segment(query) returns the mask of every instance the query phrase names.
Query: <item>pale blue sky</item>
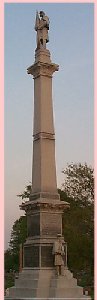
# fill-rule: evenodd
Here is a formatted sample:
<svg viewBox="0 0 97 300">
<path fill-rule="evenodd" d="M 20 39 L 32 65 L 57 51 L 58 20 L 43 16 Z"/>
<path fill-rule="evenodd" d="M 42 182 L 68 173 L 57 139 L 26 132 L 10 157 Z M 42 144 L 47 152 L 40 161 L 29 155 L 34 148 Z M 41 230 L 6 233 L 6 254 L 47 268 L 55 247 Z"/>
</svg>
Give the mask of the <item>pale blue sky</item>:
<svg viewBox="0 0 97 300">
<path fill-rule="evenodd" d="M 36 11 L 44 10 L 50 19 L 50 24 L 49 37 L 50 41 L 47 46 L 51 53 L 52 62 L 59 64 L 59 72 L 54 73 L 53 82 L 53 95 L 54 115 L 56 139 L 56 154 L 57 176 L 58 188 L 62 183 L 64 178 L 61 172 L 67 163 L 76 162 L 87 162 L 89 165 L 93 165 L 93 85 L 93 40 L 94 36 L 93 19 L 93 14 L 94 4 L 66 4 L 34 3 L 20 4 L 10 3 L 5 5 L 5 248 L 10 238 L 10 233 L 13 222 L 23 213 L 19 209 L 20 200 L 15 196 L 22 192 L 24 188 L 31 180 L 32 156 L 32 137 L 33 123 L 32 119 L 33 115 L 33 80 L 26 72 L 27 67 L 34 63 L 34 56 L 36 45 L 36 33 L 34 30 L 35 15 Z"/>
</svg>

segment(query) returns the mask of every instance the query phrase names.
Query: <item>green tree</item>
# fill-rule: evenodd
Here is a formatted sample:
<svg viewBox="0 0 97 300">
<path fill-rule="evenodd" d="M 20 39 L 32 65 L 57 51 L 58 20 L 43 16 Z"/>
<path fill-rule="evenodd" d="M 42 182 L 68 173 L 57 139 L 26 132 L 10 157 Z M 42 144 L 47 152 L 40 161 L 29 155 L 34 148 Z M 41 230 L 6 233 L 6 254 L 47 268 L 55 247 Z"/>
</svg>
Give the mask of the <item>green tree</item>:
<svg viewBox="0 0 97 300">
<path fill-rule="evenodd" d="M 63 172 L 65 176 L 63 186 L 62 184 L 63 190 L 59 190 L 60 194 L 61 200 L 68 201 L 70 204 L 70 209 L 64 212 L 63 219 L 63 230 L 65 241 L 67 241 L 68 249 L 68 266 L 74 274 L 74 276 L 78 278 L 80 285 L 85 287 L 90 285 L 91 292 L 93 288 L 94 266 L 94 171 L 92 167 L 88 167 L 86 163 L 85 165 L 80 164 L 74 164 L 68 165 L 66 169 Z"/>
<path fill-rule="evenodd" d="M 62 187 L 67 196 L 73 198 L 75 202 L 76 201 L 80 201 L 79 202 L 81 206 L 90 205 L 94 200 L 94 170 L 93 168 L 88 166 L 85 162 L 85 164 L 77 163 L 79 164 L 75 164 L 71 163 L 73 164 L 68 164 L 67 168 L 61 172 L 65 175 L 64 182 L 62 185 Z"/>
<path fill-rule="evenodd" d="M 63 215 L 63 230 L 64 238 L 67 243 L 68 251 L 68 265 L 69 269 L 73 272 L 74 276 L 78 279 L 78 283 L 82 286 L 85 287 L 89 287 L 91 292 L 93 290 L 94 274 L 94 229 L 93 214 L 94 208 L 92 203 L 88 206 L 82 206 L 81 208 L 80 201 L 75 202 L 74 199 L 70 198 L 66 198 L 66 194 L 62 191 L 60 191 L 60 197 L 62 193 L 62 200 L 66 201 L 67 200 L 70 204 L 70 209 L 66 210 Z M 63 196 L 64 193 L 64 198 Z"/>
<path fill-rule="evenodd" d="M 12 269 L 13 261 L 13 256 L 11 250 L 12 249 L 7 249 L 4 254 L 5 270 L 7 272 L 8 272 Z"/>
<path fill-rule="evenodd" d="M 30 184 L 26 186 L 24 191 L 22 191 L 24 192 L 16 196 L 23 198 L 21 199 L 28 199 L 31 193 L 31 184 Z"/>
<path fill-rule="evenodd" d="M 27 233 L 26 216 L 23 216 L 21 217 L 17 220 L 15 222 L 12 229 L 10 243 L 9 243 L 11 254 L 13 258 L 13 261 L 12 270 L 18 271 L 19 267 L 19 254 L 20 246 L 21 242 L 23 244 L 25 241 L 27 234 Z"/>
</svg>

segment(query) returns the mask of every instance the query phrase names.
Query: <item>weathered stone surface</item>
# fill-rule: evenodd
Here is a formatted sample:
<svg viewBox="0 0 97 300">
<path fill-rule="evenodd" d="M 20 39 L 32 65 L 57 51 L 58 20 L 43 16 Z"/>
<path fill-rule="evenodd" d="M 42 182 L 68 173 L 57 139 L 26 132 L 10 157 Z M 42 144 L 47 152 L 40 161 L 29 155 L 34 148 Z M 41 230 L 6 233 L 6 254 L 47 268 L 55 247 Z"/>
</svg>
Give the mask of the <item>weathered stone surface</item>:
<svg viewBox="0 0 97 300">
<path fill-rule="evenodd" d="M 37 298 L 42 299 L 49 300 L 53 299 L 73 300 L 71 299 L 82 300 L 88 300 L 92 299 L 88 296 L 83 295 L 83 288 L 78 286 L 77 285 L 77 281 L 74 277 L 73 279 L 73 274 L 67 269 L 64 270 L 65 275 L 63 276 L 59 276 L 58 279 L 55 275 L 54 269 L 52 268 L 53 269 L 37 270 L 25 269 L 20 273 L 19 278 L 15 280 L 15 287 L 11 288 L 10 289 L 10 293 L 9 297 L 6 297 L 6 300 L 16 300 L 14 299 L 22 300 L 26 299 L 27 300 L 33 300 Z"/>
<path fill-rule="evenodd" d="M 27 233 L 28 237 L 40 235 L 40 214 L 38 213 L 35 214 L 35 212 L 32 216 L 30 215 L 27 216 Z"/>
<path fill-rule="evenodd" d="M 36 268 L 34 267 L 38 268 L 37 267 L 39 268 L 39 246 L 35 245 L 29 246 L 29 245 L 25 247 L 24 248 L 24 267 L 29 267 Z"/>
</svg>

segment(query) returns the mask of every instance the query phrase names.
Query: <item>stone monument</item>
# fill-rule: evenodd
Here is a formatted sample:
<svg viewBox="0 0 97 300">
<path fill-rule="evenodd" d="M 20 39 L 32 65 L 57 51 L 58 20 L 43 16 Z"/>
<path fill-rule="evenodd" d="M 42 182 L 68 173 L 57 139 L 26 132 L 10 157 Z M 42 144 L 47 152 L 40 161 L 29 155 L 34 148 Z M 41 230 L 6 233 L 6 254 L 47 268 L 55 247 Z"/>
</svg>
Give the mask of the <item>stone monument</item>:
<svg viewBox="0 0 97 300">
<path fill-rule="evenodd" d="M 32 176 L 32 189 L 29 200 L 21 205 L 21 209 L 26 211 L 27 219 L 27 238 L 23 248 L 23 269 L 19 274 L 19 278 L 15 280 L 15 286 L 9 289 L 9 295 L 6 299 L 20 300 L 39 299 L 78 299 L 90 299 L 90 297 L 83 295 L 83 288 L 78 286 L 77 285 L 77 280 L 73 278 L 73 274 L 68 270 L 67 263 L 67 245 L 62 234 L 62 212 L 69 207 L 68 202 L 60 201 L 60 197 L 57 190 L 55 157 L 55 137 L 53 119 L 52 92 L 52 74 L 59 69 L 58 65 L 51 62 L 49 50 L 46 49 L 46 45 L 49 40 L 48 34 L 49 26 L 49 19 L 42 10 L 39 15 L 37 11 L 36 13 L 35 29 L 37 33 L 37 47 L 35 51 L 35 62 L 27 70 L 28 74 L 33 75 L 34 81 L 34 118 L 33 141 L 33 153 Z"/>
</svg>

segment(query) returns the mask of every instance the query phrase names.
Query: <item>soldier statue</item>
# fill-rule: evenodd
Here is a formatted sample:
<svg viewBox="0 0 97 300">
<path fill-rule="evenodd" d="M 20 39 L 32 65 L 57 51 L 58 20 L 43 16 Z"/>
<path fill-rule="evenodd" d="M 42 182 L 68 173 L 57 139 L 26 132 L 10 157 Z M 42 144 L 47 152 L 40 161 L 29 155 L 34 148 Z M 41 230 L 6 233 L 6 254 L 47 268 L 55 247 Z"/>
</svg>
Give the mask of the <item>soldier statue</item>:
<svg viewBox="0 0 97 300">
<path fill-rule="evenodd" d="M 49 26 L 49 19 L 45 14 L 43 11 L 40 11 L 39 15 L 37 10 L 36 15 L 35 29 L 37 32 L 37 49 L 44 48 L 42 49 L 46 49 L 46 44 L 49 40 L 48 34 Z M 40 14 L 40 19 L 39 17 Z"/>
<path fill-rule="evenodd" d="M 54 263 L 56 270 L 56 274 L 57 276 L 61 275 L 64 276 L 64 263 L 66 255 L 64 247 L 65 242 L 62 241 L 62 237 L 61 234 L 58 234 L 57 236 L 57 240 L 55 241 L 53 245 L 53 249 L 52 253 L 55 257 L 54 258 Z"/>
</svg>

